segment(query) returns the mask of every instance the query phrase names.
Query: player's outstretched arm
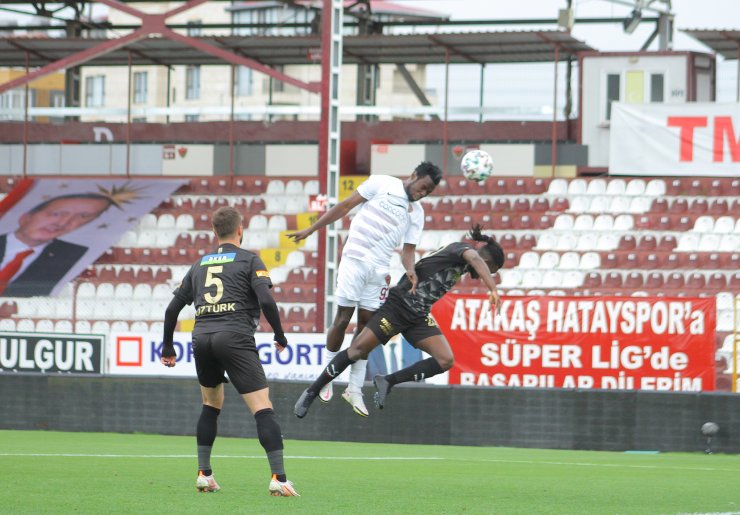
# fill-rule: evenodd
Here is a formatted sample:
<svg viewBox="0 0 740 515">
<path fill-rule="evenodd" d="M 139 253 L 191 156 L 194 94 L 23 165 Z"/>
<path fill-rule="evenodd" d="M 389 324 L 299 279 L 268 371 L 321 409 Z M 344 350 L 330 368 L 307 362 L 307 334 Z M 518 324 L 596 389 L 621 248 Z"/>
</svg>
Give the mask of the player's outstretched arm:
<svg viewBox="0 0 740 515">
<path fill-rule="evenodd" d="M 489 290 L 489 298 L 491 302 L 491 308 L 494 313 L 498 313 L 501 303 L 496 284 L 486 263 L 475 250 L 470 249 L 463 252 L 463 257 L 468 264 L 475 270 L 480 279 L 485 283 Z"/>
<path fill-rule="evenodd" d="M 176 354 L 173 343 L 173 336 L 179 314 L 186 304 L 180 297 L 174 296 L 166 309 L 164 319 L 163 342 L 161 363 L 168 367 L 174 367 L 176 364 Z"/>
<path fill-rule="evenodd" d="M 258 283 L 255 287 L 255 292 L 262 311 L 265 317 L 272 328 L 274 333 L 274 345 L 280 353 L 287 347 L 288 343 L 283 330 L 280 319 L 277 304 L 272 296 L 266 283 Z"/>
<path fill-rule="evenodd" d="M 415 253 L 416 245 L 412 244 L 404 244 L 402 249 L 401 258 L 402 266 L 403 264 L 407 277 L 411 284 L 410 292 L 412 295 L 416 293 L 416 287 L 418 282 L 418 278 L 415 269 L 415 263 L 416 255 Z"/>
<path fill-rule="evenodd" d="M 332 207 L 325 213 L 313 224 L 304 230 L 288 233 L 287 236 L 297 242 L 303 240 L 316 231 L 340 219 L 348 214 L 352 209 L 366 200 L 355 190 L 348 198 Z"/>
</svg>

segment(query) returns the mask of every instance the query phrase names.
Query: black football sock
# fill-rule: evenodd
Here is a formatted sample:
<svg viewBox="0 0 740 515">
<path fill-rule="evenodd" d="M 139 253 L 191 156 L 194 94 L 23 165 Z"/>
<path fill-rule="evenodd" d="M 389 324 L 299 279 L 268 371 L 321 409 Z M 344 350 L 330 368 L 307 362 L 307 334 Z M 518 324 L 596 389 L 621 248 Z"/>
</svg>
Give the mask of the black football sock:
<svg viewBox="0 0 740 515">
<path fill-rule="evenodd" d="M 318 395 L 319 391 L 327 384 L 337 377 L 348 367 L 356 361 L 349 360 L 347 350 L 345 349 L 338 353 L 314 382 L 307 390 L 315 395 Z"/>
<path fill-rule="evenodd" d="M 277 477 L 278 481 L 285 482 L 287 479 L 284 469 L 283 454 L 283 441 L 280 427 L 276 419 L 274 411 L 270 407 L 257 412 L 254 416 L 257 424 L 258 439 L 266 452 L 269 464 L 271 469 L 271 473 Z"/>
<path fill-rule="evenodd" d="M 394 373 L 385 376 L 386 381 L 391 385 L 412 381 L 420 381 L 444 372 L 437 360 L 431 357 L 415 363 Z"/>
<path fill-rule="evenodd" d="M 210 458 L 213 444 L 217 434 L 217 419 L 221 410 L 211 406 L 203 405 L 200 417 L 197 426 L 197 448 L 199 469 L 206 476 L 212 475 L 212 471 L 210 463 Z"/>
</svg>

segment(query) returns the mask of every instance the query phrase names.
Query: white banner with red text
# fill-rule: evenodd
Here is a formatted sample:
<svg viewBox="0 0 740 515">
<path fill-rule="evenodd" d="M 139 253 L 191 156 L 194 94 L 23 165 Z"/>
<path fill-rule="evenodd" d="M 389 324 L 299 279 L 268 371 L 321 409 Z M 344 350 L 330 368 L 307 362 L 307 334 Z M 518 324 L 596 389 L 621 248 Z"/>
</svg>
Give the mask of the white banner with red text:
<svg viewBox="0 0 740 515">
<path fill-rule="evenodd" d="M 535 297 L 505 297 L 499 316 L 493 317 L 488 299 L 480 296 L 448 294 L 434 305 L 432 313 L 453 349 L 455 361 L 449 375 L 449 384 L 489 386 L 675 391 L 710 391 L 715 389 L 715 298 Z"/>
<path fill-rule="evenodd" d="M 609 173 L 615 175 L 718 176 L 737 177 L 740 164 L 740 103 L 699 103 L 630 105 L 622 103 L 613 103 L 610 125 Z"/>
</svg>

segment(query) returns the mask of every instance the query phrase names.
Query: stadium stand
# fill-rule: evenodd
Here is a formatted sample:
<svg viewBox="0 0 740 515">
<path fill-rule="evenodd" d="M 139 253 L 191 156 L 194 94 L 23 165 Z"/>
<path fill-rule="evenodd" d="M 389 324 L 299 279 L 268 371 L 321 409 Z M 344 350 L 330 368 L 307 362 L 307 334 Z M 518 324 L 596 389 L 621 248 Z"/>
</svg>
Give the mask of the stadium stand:
<svg viewBox="0 0 740 515">
<path fill-rule="evenodd" d="M 426 212 L 425 229 L 417 253 L 418 258 L 446 243 L 459 240 L 478 221 L 500 241 L 507 252 L 508 264 L 499 277 L 501 292 L 506 295 L 600 295 L 715 296 L 717 300 L 717 358 L 723 373 L 728 367 L 726 350 L 733 326 L 732 300 L 740 289 L 740 219 L 735 214 L 740 206 L 740 179 L 582 178 L 494 178 L 481 185 L 456 177 L 443 181 L 434 194 L 422 201 Z M 297 248 L 281 248 L 281 233 L 299 228 L 299 214 L 307 208 L 308 196 L 319 188 L 316 179 L 244 177 L 193 179 L 151 213 L 142 217 L 135 231 L 129 231 L 59 298 L 5 299 L 0 309 L 7 315 L 2 322 L 7 329 L 49 331 L 60 328 L 83 330 L 161 330 L 161 318 L 172 292 L 192 263 L 214 246 L 209 219 L 214 208 L 231 204 L 244 214 L 247 228 L 243 246 L 260 254 L 271 269 L 276 298 L 291 331 L 315 331 L 317 254 L 315 237 Z M 481 289 L 477 281 L 463 280 L 454 291 L 471 294 Z M 399 254 L 393 258 L 391 275 L 394 282 L 403 274 Z M 269 329 L 263 320 L 261 330 Z"/>
</svg>

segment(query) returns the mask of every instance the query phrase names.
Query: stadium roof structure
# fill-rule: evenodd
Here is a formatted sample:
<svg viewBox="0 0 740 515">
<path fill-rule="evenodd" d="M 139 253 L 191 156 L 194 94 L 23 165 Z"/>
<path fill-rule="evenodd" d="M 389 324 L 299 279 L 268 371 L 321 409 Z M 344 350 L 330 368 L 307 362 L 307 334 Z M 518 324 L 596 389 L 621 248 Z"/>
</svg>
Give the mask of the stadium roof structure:
<svg viewBox="0 0 740 515">
<path fill-rule="evenodd" d="M 348 64 L 428 64 L 553 62 L 556 58 L 556 50 L 562 58 L 593 50 L 590 46 L 561 30 L 541 30 L 537 31 L 508 31 L 398 35 L 376 35 L 346 36 L 343 40 L 343 63 Z M 321 36 L 214 36 L 193 38 L 259 62 L 267 66 L 305 64 L 316 64 L 321 58 Z M 130 43 L 86 61 L 85 66 L 127 66 L 130 52 L 132 65 L 207 65 L 226 64 L 224 60 L 178 41 L 159 37 L 150 37 Z M 0 67 L 40 67 L 75 53 L 86 51 L 107 42 L 114 43 L 116 39 L 55 38 L 45 37 L 0 37 Z"/>
<path fill-rule="evenodd" d="M 716 53 L 727 59 L 740 59 L 740 29 L 681 29 L 681 31 L 696 39 L 709 47 Z"/>
</svg>

